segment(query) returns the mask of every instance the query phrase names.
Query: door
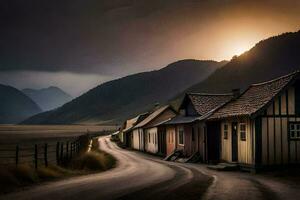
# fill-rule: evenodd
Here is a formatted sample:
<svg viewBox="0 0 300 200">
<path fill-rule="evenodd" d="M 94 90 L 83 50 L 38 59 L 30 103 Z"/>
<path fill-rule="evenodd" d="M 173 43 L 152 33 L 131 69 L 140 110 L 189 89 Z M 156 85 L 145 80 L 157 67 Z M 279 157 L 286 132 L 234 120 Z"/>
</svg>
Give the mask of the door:
<svg viewBox="0 0 300 200">
<path fill-rule="evenodd" d="M 238 123 L 234 122 L 232 124 L 232 135 L 231 133 L 232 137 L 232 162 L 237 162 L 238 160 L 238 141 L 237 124 Z"/>
<path fill-rule="evenodd" d="M 167 144 L 166 137 L 166 129 L 162 127 L 159 127 L 158 130 L 158 153 L 161 155 L 165 156 L 166 154 L 166 142 Z"/>
</svg>

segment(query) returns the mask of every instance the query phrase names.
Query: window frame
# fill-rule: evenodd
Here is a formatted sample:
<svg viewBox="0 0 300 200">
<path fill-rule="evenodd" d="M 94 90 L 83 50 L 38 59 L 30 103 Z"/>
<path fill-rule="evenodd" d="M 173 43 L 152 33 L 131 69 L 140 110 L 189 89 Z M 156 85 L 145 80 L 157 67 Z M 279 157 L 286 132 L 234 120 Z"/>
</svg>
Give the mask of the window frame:
<svg viewBox="0 0 300 200">
<path fill-rule="evenodd" d="M 228 139 L 228 135 L 229 127 L 227 123 L 223 124 L 223 139 L 226 140 Z M 224 128 L 227 127 L 227 129 Z M 225 133 L 226 133 L 226 134 L 225 135 Z"/>
<path fill-rule="evenodd" d="M 300 122 L 289 122 L 289 129 L 288 134 L 289 134 L 288 136 L 289 140 L 300 140 Z M 292 130 L 294 132 L 294 136 L 292 138 L 291 135 Z M 294 128 L 293 129 L 290 127 L 294 126 Z"/>
<path fill-rule="evenodd" d="M 239 125 L 239 129 L 240 141 L 246 141 L 247 139 L 247 130 L 246 123 L 240 123 Z M 241 128 L 243 126 L 244 126 L 245 126 L 245 130 L 243 132 Z M 242 133 L 244 133 L 244 137 L 242 137 Z"/>
</svg>

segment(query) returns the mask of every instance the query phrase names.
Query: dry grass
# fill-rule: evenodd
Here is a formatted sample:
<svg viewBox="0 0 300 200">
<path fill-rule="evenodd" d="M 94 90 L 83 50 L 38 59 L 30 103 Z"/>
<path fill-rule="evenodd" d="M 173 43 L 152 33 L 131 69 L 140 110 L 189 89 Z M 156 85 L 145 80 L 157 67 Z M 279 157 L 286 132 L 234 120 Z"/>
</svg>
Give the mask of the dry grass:
<svg viewBox="0 0 300 200">
<path fill-rule="evenodd" d="M 109 169 L 115 166 L 116 161 L 114 157 L 106 153 L 99 150 L 98 145 L 97 139 L 94 139 L 92 143 L 92 147 L 90 152 L 83 153 L 77 157 L 72 160 L 64 167 L 53 165 L 49 165 L 48 167 L 40 166 L 36 169 L 30 165 L 20 165 L 17 167 L 13 165 L 4 167 L 0 167 L 0 193 L 6 193 L 11 192 L 19 188 L 30 185 L 45 181 L 48 181 L 60 179 L 76 175 L 80 175 L 97 172 L 104 171 Z"/>
<path fill-rule="evenodd" d="M 107 126 L 103 125 L 99 126 L 95 125 L 0 125 L 0 143 L 6 143 L 18 141 L 29 140 L 39 140 L 39 141 L 47 139 L 56 139 L 70 137 L 75 137 L 87 133 L 87 132 L 92 133 L 97 133 L 105 131 L 111 131 L 115 129 L 115 126 Z"/>
<path fill-rule="evenodd" d="M 112 156 L 104 152 L 98 151 L 97 152 L 93 151 L 92 152 L 88 152 L 82 155 L 75 159 L 71 162 L 71 167 L 72 169 L 88 171 L 104 171 L 109 169 L 115 166 L 116 161 L 115 160 Z"/>
<path fill-rule="evenodd" d="M 57 179 L 62 178 L 68 176 L 75 175 L 78 173 L 71 171 L 72 170 L 62 168 L 57 166 L 53 166 L 51 165 L 46 168 L 47 167 L 40 166 L 36 171 L 33 166 L 29 165 L 19 165 L 18 167 L 12 166 L 1 167 L 0 170 L 0 186 L 1 188 L 0 193 L 7 193 L 15 190 L 21 187 L 30 185 L 44 181 L 54 180 Z"/>
</svg>

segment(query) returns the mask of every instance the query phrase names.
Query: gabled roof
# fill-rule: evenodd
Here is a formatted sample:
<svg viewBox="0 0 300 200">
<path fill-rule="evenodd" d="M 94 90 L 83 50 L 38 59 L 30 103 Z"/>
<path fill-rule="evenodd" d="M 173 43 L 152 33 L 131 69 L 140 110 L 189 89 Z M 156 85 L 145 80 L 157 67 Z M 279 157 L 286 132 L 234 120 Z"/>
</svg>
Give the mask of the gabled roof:
<svg viewBox="0 0 300 200">
<path fill-rule="evenodd" d="M 191 101 L 195 109 L 198 114 L 197 116 L 192 116 L 178 115 L 170 120 L 164 123 L 165 125 L 180 124 L 184 124 L 191 123 L 198 120 L 203 120 L 210 116 L 213 111 L 223 105 L 229 101 L 233 98 L 233 94 L 217 94 L 197 93 L 190 93 L 185 95 L 185 97 L 180 107 L 181 108 L 183 108 L 187 101 Z"/>
<path fill-rule="evenodd" d="M 257 84 L 253 84 L 246 89 L 239 97 L 229 102 L 215 111 L 208 119 L 217 119 L 230 117 L 241 116 L 249 116 L 251 117 L 261 111 L 269 105 L 277 95 L 278 95 L 286 88 L 296 80 L 299 75 L 299 71 L 274 79 L 273 80 Z"/>
<path fill-rule="evenodd" d="M 140 128 L 148 124 L 149 123 L 162 113 L 169 108 L 172 108 L 168 105 L 164 106 L 156 110 L 147 117 L 142 121 L 135 126 L 134 128 Z"/>
<path fill-rule="evenodd" d="M 223 104 L 229 101 L 233 98 L 233 94 L 216 94 L 198 93 L 187 93 L 180 107 L 181 109 L 185 105 L 187 101 L 190 101 L 192 104 L 198 115 L 204 115 L 210 111 Z"/>
<path fill-rule="evenodd" d="M 148 115 L 148 113 L 144 113 L 142 114 L 141 114 L 131 119 L 126 120 L 126 125 L 123 130 L 123 132 L 126 132 L 131 130 L 136 124 L 145 119 Z"/>
</svg>

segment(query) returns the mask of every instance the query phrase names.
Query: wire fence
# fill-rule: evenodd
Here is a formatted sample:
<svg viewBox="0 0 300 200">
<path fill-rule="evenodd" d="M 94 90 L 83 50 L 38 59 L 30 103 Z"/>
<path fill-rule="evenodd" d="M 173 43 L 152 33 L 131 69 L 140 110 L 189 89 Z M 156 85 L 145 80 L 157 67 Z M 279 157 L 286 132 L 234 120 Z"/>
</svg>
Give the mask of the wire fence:
<svg viewBox="0 0 300 200">
<path fill-rule="evenodd" d="M 29 164 L 33 165 L 36 169 L 40 166 L 45 166 L 46 168 L 49 164 L 56 165 L 62 165 L 66 163 L 79 154 L 80 152 L 85 151 L 88 146 L 90 138 L 96 137 L 104 133 L 98 134 L 93 134 L 85 134 L 78 137 L 68 138 L 61 138 L 56 140 L 36 141 L 34 143 L 30 142 L 10 143 L 0 143 L 0 165 L 16 165 Z"/>
</svg>

